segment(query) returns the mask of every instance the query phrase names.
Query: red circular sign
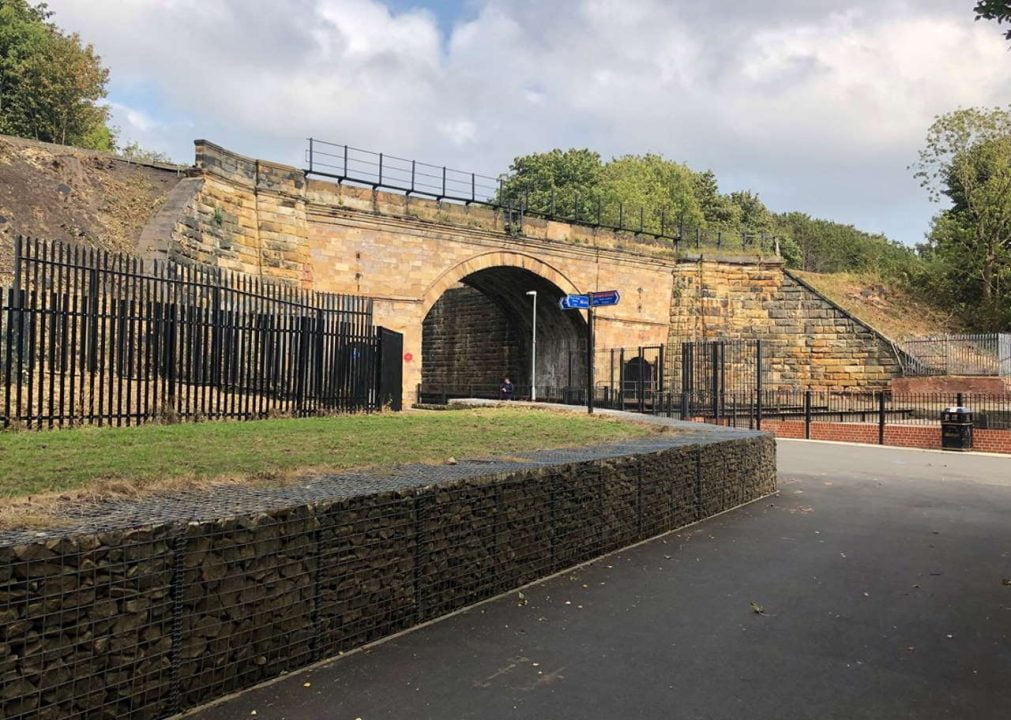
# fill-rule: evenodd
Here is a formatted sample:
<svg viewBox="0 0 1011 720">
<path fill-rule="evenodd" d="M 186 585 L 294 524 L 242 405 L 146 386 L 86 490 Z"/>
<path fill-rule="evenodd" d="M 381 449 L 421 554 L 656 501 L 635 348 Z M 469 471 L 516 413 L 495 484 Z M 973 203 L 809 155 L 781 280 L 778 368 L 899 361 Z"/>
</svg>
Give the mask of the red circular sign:
<svg viewBox="0 0 1011 720">
<path fill-rule="evenodd" d="M 413 354 L 409 352 L 404 354 L 404 361 L 409 362 L 413 360 Z"/>
</svg>

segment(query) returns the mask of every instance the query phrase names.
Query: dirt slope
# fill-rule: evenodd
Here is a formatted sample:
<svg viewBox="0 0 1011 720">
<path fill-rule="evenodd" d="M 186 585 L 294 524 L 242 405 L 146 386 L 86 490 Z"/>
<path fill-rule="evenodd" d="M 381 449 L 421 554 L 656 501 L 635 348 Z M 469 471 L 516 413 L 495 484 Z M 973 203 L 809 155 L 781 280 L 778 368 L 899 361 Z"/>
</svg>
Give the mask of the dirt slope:
<svg viewBox="0 0 1011 720">
<path fill-rule="evenodd" d="M 828 298 L 892 340 L 903 340 L 911 337 L 945 333 L 964 332 L 964 328 L 952 314 L 924 302 L 902 289 L 884 284 L 877 278 L 845 273 L 824 274 L 792 271 L 798 276 Z"/>
<path fill-rule="evenodd" d="M 0 136 L 0 287 L 8 283 L 13 252 L 14 238 L 17 234 L 43 238 L 73 241 L 87 246 L 115 250 L 133 250 L 144 225 L 160 206 L 169 192 L 183 176 L 184 168 L 143 166 L 125 161 L 108 154 Z"/>
</svg>

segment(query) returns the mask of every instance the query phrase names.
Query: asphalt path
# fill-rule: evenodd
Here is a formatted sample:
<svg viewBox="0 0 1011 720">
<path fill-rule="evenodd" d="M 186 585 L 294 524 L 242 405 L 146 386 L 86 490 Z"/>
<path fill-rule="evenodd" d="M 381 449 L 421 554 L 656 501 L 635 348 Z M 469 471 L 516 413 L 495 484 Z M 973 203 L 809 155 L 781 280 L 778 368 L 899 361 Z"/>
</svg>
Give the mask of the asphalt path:
<svg viewBox="0 0 1011 720">
<path fill-rule="evenodd" d="M 204 720 L 366 720 L 407 719 L 460 720 L 711 719 L 788 720 L 792 719 L 1011 718 L 1011 457 L 781 440 L 779 444 L 780 493 L 529 587 L 445 619 L 201 709 L 189 717 Z"/>
</svg>

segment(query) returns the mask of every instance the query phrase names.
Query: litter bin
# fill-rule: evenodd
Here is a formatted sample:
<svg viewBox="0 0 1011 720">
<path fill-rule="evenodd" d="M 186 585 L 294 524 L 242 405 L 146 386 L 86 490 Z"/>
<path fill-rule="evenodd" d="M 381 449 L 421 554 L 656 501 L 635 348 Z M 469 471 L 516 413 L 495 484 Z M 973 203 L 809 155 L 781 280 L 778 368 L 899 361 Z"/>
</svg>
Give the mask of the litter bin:
<svg viewBox="0 0 1011 720">
<path fill-rule="evenodd" d="M 972 441 L 973 419 L 972 413 L 967 407 L 951 407 L 941 411 L 941 422 L 942 450 L 964 451 L 972 449 Z"/>
</svg>

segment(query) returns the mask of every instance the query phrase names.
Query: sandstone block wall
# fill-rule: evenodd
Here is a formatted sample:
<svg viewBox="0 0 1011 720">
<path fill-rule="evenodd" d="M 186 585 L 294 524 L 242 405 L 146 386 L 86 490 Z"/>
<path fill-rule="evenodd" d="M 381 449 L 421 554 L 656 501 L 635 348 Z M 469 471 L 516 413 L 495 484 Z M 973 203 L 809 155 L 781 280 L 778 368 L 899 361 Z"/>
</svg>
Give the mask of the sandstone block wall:
<svg viewBox="0 0 1011 720">
<path fill-rule="evenodd" d="M 729 339 L 762 339 L 769 372 L 765 378 L 767 386 L 808 386 L 821 389 L 883 386 L 901 372 L 892 343 L 826 299 L 778 265 L 699 261 L 679 265 L 675 274 L 668 342 L 675 348 L 683 341 Z M 670 372 L 677 373 L 681 354 L 672 352 L 667 355 Z"/>
<path fill-rule="evenodd" d="M 0 547 L 0 717 L 10 720 L 156 719 L 385 636 L 626 545 L 684 525 L 775 491 L 775 451 L 772 436 L 738 432 L 642 455 L 627 455 L 336 499 L 218 520 L 72 535 Z"/>
<path fill-rule="evenodd" d="M 288 284 L 309 287 L 309 255 L 304 194 L 305 180 L 303 173 L 294 168 L 234 154 L 202 139 L 196 142 L 196 177 L 181 189 L 165 211 L 154 218 L 152 227 L 162 232 L 161 243 L 147 230 L 142 249 L 150 259 L 169 258 L 182 263 L 194 263 L 218 267 Z M 166 212 L 175 214 L 174 223 L 167 218 Z"/>
<path fill-rule="evenodd" d="M 694 339 L 761 338 L 768 340 L 773 366 L 769 382 L 834 388 L 884 385 L 900 371 L 889 343 L 783 270 L 780 258 L 753 256 L 735 259 L 671 247 L 637 235 L 514 216 L 483 206 L 454 204 L 305 178 L 297 168 L 246 158 L 202 140 L 197 142 L 195 175 L 157 218 L 145 243 L 149 255 L 218 266 L 316 290 L 364 295 L 375 298 L 378 323 L 404 334 L 405 386 L 414 387 L 422 378 L 423 320 L 444 293 L 470 274 L 496 267 L 523 268 L 545 279 L 563 293 L 618 289 L 624 296 L 620 305 L 596 312 L 596 345 L 601 348 L 633 347 Z M 160 246 L 151 238 L 155 230 L 166 237 Z M 669 353 L 673 370 L 680 353 Z"/>
<path fill-rule="evenodd" d="M 446 385 L 461 388 L 473 386 L 497 388 L 503 377 L 508 374 L 514 383 L 527 384 L 529 358 L 520 350 L 526 343 L 517 338 L 517 330 L 500 308 L 480 292 L 467 286 L 448 290 L 427 315 L 423 324 L 423 348 L 438 348 L 438 352 L 426 352 L 423 357 L 422 382 L 426 384 Z"/>
</svg>

